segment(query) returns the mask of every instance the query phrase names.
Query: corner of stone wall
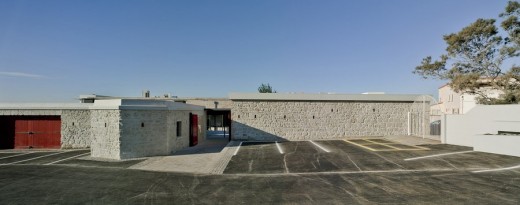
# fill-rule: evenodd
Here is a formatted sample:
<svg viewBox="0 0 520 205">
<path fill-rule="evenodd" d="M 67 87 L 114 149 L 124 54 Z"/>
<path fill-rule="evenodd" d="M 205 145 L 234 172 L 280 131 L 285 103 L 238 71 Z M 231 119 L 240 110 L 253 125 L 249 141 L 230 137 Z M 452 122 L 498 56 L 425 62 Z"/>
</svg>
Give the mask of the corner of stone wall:
<svg viewBox="0 0 520 205">
<path fill-rule="evenodd" d="M 91 148 L 91 157 L 121 160 L 120 141 L 120 121 L 121 119 L 119 110 L 91 110 L 92 141 Z"/>
</svg>

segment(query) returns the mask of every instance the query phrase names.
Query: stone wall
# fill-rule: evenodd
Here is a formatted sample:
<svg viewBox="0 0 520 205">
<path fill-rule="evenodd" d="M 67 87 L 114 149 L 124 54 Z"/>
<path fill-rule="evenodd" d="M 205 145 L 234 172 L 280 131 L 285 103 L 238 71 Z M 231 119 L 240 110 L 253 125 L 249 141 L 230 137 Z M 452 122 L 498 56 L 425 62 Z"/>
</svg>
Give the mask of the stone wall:
<svg viewBox="0 0 520 205">
<path fill-rule="evenodd" d="M 90 110 L 63 110 L 61 117 L 61 148 L 64 149 L 85 148 L 89 148 L 91 144 L 92 140 L 91 127 L 91 114 Z"/>
<path fill-rule="evenodd" d="M 173 153 L 189 146 L 189 113 L 196 114 L 198 117 L 198 126 L 199 130 L 198 137 L 199 144 L 205 140 L 206 127 L 204 111 L 169 111 L 168 126 L 169 124 L 168 132 L 168 136 L 170 140 L 170 152 Z M 176 136 L 176 125 L 177 121 L 181 121 L 182 126 L 181 131 L 181 137 Z"/>
<path fill-rule="evenodd" d="M 91 148 L 91 156 L 100 158 L 121 159 L 120 154 L 120 143 L 121 145 L 120 136 L 120 110 L 91 110 L 91 119 L 90 117 L 92 139 Z"/>
<path fill-rule="evenodd" d="M 232 101 L 228 99 L 219 99 L 221 98 L 215 99 L 210 98 L 206 99 L 190 99 L 186 100 L 186 103 L 189 104 L 195 105 L 202 106 L 209 109 L 214 109 L 215 107 L 215 102 L 219 103 L 218 104 L 217 108 L 222 109 L 231 109 L 232 107 Z"/>
<path fill-rule="evenodd" d="M 348 137 L 367 136 L 407 135 L 407 112 L 412 103 L 404 102 L 371 102 L 349 101 L 251 101 L 243 100 L 245 101 L 233 101 L 232 116 L 232 135 L 234 139 L 241 140 L 296 140 L 329 139 Z"/>
<path fill-rule="evenodd" d="M 173 153 L 179 150 L 184 148 L 189 147 L 189 111 L 167 111 L 169 112 L 168 123 L 169 128 L 168 129 L 167 135 L 170 143 L 168 149 Z M 177 121 L 181 121 L 182 126 L 181 131 L 181 136 L 177 136 Z"/>
<path fill-rule="evenodd" d="M 154 111 L 148 110 L 122 110 L 120 124 L 121 132 L 120 143 L 121 159 L 135 158 L 142 157 L 164 155 L 169 155 L 181 149 L 189 146 L 189 112 L 199 115 L 199 142 L 204 139 L 205 131 L 205 121 L 203 111 L 174 111 L 158 110 Z M 177 121 L 181 121 L 181 136 L 177 136 Z"/>
<path fill-rule="evenodd" d="M 169 141 L 167 137 L 167 133 L 168 123 L 167 125 L 168 112 L 161 110 L 156 111 L 140 110 L 121 110 L 121 140 L 121 159 L 130 158 L 159 155 L 164 155 L 168 153 Z"/>
</svg>

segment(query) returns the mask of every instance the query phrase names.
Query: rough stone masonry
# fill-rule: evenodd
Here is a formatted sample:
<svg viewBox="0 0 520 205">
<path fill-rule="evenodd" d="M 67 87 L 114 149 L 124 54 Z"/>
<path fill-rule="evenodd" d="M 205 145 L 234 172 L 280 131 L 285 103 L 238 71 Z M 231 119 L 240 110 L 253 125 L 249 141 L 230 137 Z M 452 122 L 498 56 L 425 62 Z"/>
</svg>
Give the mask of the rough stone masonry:
<svg viewBox="0 0 520 205">
<path fill-rule="evenodd" d="M 232 135 L 235 140 L 302 140 L 329 139 L 349 137 L 372 136 L 406 135 L 408 126 L 407 114 L 417 95 L 346 95 L 314 94 L 233 94 L 229 96 L 233 102 L 232 111 Z"/>
</svg>

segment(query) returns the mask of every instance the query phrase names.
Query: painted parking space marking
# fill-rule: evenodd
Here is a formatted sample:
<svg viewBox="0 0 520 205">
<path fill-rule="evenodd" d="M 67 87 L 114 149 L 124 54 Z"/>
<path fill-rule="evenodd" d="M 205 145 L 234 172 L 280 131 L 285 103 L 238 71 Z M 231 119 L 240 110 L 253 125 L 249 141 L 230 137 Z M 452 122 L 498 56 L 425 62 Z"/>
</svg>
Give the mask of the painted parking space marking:
<svg viewBox="0 0 520 205">
<path fill-rule="evenodd" d="M 473 152 L 475 151 L 462 151 L 460 152 L 455 152 L 439 154 L 424 156 L 420 157 L 408 158 L 403 160 L 408 161 L 421 159 L 430 158 L 440 157 L 443 156 L 454 155 L 468 153 Z"/>
<path fill-rule="evenodd" d="M 374 149 L 370 147 L 369 147 L 365 145 L 369 145 L 367 144 L 364 145 L 359 143 L 348 140 L 344 140 L 345 142 L 358 146 L 362 148 L 367 149 L 374 152 L 381 151 L 395 151 L 395 149 Z"/>
<path fill-rule="evenodd" d="M 394 149 L 400 150 L 400 148 L 396 147 L 390 145 L 390 143 L 382 143 L 374 141 L 368 139 L 364 140 L 375 144 L 376 144 L 380 145 Z"/>
<path fill-rule="evenodd" d="M 76 158 L 92 154 L 89 152 L 87 153 L 85 153 L 77 155 L 63 159 L 62 159 L 52 162 L 45 164 L 43 165 L 50 165 L 65 161 Z"/>
<path fill-rule="evenodd" d="M 516 165 L 518 166 L 507 167 L 503 168 L 491 169 L 484 170 L 472 171 L 472 173 L 476 173 L 491 172 L 505 171 L 507 170 L 520 169 L 520 165 Z"/>
<path fill-rule="evenodd" d="M 348 140 L 344 140 L 345 142 L 361 147 L 365 149 L 367 149 L 371 151 L 377 151 L 369 147 L 367 147 L 363 145 L 353 141 Z"/>
<path fill-rule="evenodd" d="M 280 154 L 284 154 L 283 150 L 277 140 L 275 143 L 277 147 Z"/>
<path fill-rule="evenodd" d="M 238 176 L 285 176 L 285 175 L 289 176 L 302 175 L 300 176 L 313 175 L 321 175 L 344 174 L 354 174 L 387 173 L 409 173 L 432 172 L 448 172 L 453 171 L 453 169 L 441 168 L 434 168 L 430 169 L 404 169 L 382 170 L 378 170 L 356 171 L 334 171 L 312 172 L 302 172 L 280 173 L 234 173 L 231 175 Z M 471 171 L 479 168 L 468 168 L 459 171 Z"/>
<path fill-rule="evenodd" d="M 329 153 L 330 151 L 326 149 L 317 143 L 311 140 L 308 142 L 310 142 L 317 147 L 326 152 Z"/>
<path fill-rule="evenodd" d="M 378 139 L 357 139 L 355 140 L 343 140 L 346 142 L 374 152 L 398 151 L 417 151 L 430 150 L 429 148 L 411 145 L 407 145 L 394 142 L 386 140 L 383 140 L 386 142 L 379 142 L 382 140 Z M 374 148 L 376 147 L 385 147 L 383 148 Z M 397 146 L 405 147 L 406 148 L 401 148 Z"/>
<path fill-rule="evenodd" d="M 384 139 L 385 143 L 379 142 L 375 141 L 377 140 L 370 139 L 366 139 L 366 141 L 376 144 L 384 146 L 397 150 L 401 151 L 405 151 L 424 150 L 429 150 L 429 148 L 422 147 L 413 145 L 406 145 L 390 141 Z M 396 146 L 412 147 L 414 148 L 400 148 Z M 392 146 L 393 145 L 395 146 Z"/>
<path fill-rule="evenodd" d="M 42 158 L 46 157 L 60 154 L 65 153 L 67 152 L 56 152 L 58 153 L 54 153 L 45 155 L 32 158 L 18 161 L 13 162 L 4 164 L 2 165 L 8 165 L 15 164 L 19 163 L 33 160 Z"/>
<path fill-rule="evenodd" d="M 0 158 L 1 159 L 5 159 L 14 157 L 21 156 L 33 153 L 34 152 L 26 152 L 28 153 L 23 153 L 15 155 L 13 155 L 5 157 Z"/>
<path fill-rule="evenodd" d="M 239 146 L 238 146 L 233 155 L 234 156 L 236 156 L 239 150 L 242 145 L 243 142 L 240 142 Z"/>
</svg>

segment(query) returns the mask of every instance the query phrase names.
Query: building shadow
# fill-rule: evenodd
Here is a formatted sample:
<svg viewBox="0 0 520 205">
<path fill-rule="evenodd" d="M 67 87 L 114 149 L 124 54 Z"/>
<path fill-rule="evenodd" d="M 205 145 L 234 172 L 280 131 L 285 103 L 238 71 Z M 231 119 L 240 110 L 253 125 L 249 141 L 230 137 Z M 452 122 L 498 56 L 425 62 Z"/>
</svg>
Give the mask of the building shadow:
<svg viewBox="0 0 520 205">
<path fill-rule="evenodd" d="M 214 153 L 218 153 L 222 151 L 228 144 L 229 142 L 227 138 L 214 139 L 210 138 L 198 143 L 196 146 L 190 147 L 185 148 L 175 152 L 171 155 L 184 155 L 197 154 Z"/>
<path fill-rule="evenodd" d="M 279 142 L 290 141 L 285 138 L 281 136 L 276 135 L 242 123 L 234 121 L 232 121 L 232 123 L 231 140 L 236 141 L 270 141 L 274 142 L 277 141 Z"/>
<path fill-rule="evenodd" d="M 240 145 L 240 142 L 277 142 L 283 142 L 290 141 L 282 137 L 275 135 L 259 129 L 249 126 L 245 124 L 234 121 L 232 121 L 231 136 L 231 141 L 229 141 L 228 135 L 222 132 L 218 132 L 210 133 L 206 136 L 206 139 L 195 146 L 182 149 L 172 154 L 174 156 L 179 155 L 203 154 L 208 153 L 218 153 L 222 151 L 226 146 L 231 147 L 235 147 Z"/>
</svg>

